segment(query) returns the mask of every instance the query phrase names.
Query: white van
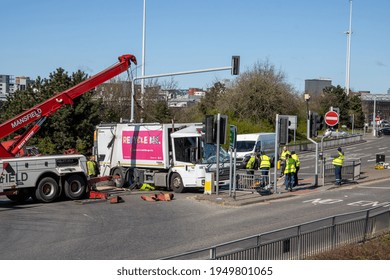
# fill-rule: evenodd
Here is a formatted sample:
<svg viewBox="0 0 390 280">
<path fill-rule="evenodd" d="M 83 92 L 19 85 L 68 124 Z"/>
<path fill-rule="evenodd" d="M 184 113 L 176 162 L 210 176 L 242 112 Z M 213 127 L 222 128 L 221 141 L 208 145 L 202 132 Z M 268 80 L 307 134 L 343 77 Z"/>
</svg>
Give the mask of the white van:
<svg viewBox="0 0 390 280">
<path fill-rule="evenodd" d="M 271 164 L 273 167 L 274 159 L 275 147 L 276 133 L 255 133 L 251 134 L 237 134 L 236 146 L 237 150 L 236 156 L 237 168 L 240 169 L 244 169 L 250 157 L 254 152 L 259 153 L 262 151 L 271 158 Z"/>
</svg>

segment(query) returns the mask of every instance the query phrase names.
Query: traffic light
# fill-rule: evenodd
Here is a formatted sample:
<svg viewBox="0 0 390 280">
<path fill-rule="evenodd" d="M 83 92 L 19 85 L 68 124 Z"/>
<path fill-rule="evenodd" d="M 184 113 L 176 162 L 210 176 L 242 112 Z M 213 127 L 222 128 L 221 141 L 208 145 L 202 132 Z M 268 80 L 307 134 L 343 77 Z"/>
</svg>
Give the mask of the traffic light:
<svg viewBox="0 0 390 280">
<path fill-rule="evenodd" d="M 225 115 L 220 115 L 220 144 L 226 144 L 227 124 L 227 116 Z M 215 122 L 216 124 L 214 130 L 215 128 L 215 139 L 217 139 L 217 135 L 216 137 L 217 131 L 217 122 Z M 217 142 L 216 140 L 215 143 Z"/>
<path fill-rule="evenodd" d="M 283 145 L 288 144 L 288 131 L 289 121 L 288 117 L 282 117 L 280 118 L 279 133 L 279 143 Z"/>
<path fill-rule="evenodd" d="M 203 122 L 203 132 L 205 135 L 205 142 L 208 144 L 216 144 L 217 142 L 218 123 L 218 119 L 217 115 L 206 115 L 206 116 Z M 227 116 L 225 115 L 220 115 L 220 119 L 219 123 L 220 127 L 219 144 L 226 144 L 227 124 Z"/>
<path fill-rule="evenodd" d="M 310 138 L 315 137 L 317 137 L 317 122 L 318 114 L 315 112 L 309 112 L 309 136 Z"/>
<path fill-rule="evenodd" d="M 317 133 L 318 135 L 318 131 L 323 129 L 324 127 L 324 117 L 322 116 L 318 116 L 317 114 L 316 121 L 316 127 Z"/>
<path fill-rule="evenodd" d="M 214 143 L 214 116 L 212 115 L 206 115 L 204 120 L 203 123 L 203 129 L 202 129 L 205 136 L 205 141 L 207 144 L 211 144 Z"/>
<path fill-rule="evenodd" d="M 318 135 L 318 131 L 323 129 L 324 125 L 324 117 L 319 115 L 315 112 L 309 112 L 309 125 L 310 123 L 309 132 L 309 136 L 310 138 L 319 136 Z"/>
<path fill-rule="evenodd" d="M 232 65 L 231 74 L 234 75 L 239 75 L 240 61 L 240 56 L 232 56 Z"/>
</svg>

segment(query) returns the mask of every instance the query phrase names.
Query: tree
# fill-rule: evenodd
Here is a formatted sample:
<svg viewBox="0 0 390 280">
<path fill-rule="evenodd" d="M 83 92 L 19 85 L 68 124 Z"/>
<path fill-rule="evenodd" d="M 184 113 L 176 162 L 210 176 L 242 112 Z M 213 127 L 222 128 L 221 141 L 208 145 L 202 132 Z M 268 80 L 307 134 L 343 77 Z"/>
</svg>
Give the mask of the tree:
<svg viewBox="0 0 390 280">
<path fill-rule="evenodd" d="M 216 108 L 217 101 L 223 96 L 226 91 L 226 88 L 224 84 L 220 82 L 215 82 L 213 86 L 208 90 L 204 98 L 202 98 L 198 105 L 198 108 L 200 112 L 204 115 L 209 114 L 213 114 Z"/>
<path fill-rule="evenodd" d="M 100 111 L 101 101 L 92 101 L 92 90 L 75 99 L 73 106 L 63 106 L 47 119 L 30 143 L 35 144 L 40 148 L 41 153 L 48 154 L 61 153 L 65 150 L 71 148 L 77 148 L 80 153 L 87 153 L 91 148 L 93 144 L 93 134 L 95 126 L 100 122 Z M 1 115 L 2 121 L 9 119 L 34 106 L 48 99 L 57 93 L 61 92 L 74 86 L 85 80 L 87 76 L 84 72 L 78 71 L 69 76 L 67 72 L 59 67 L 56 71 L 50 74 L 48 79 L 43 79 L 38 77 L 32 86 L 23 91 L 17 91 L 9 96 L 3 108 L 4 110 Z M 21 129 L 16 133 L 19 135 L 23 133 L 25 129 Z"/>
<path fill-rule="evenodd" d="M 354 116 L 355 127 L 364 127 L 364 114 L 362 108 L 360 97 L 351 93 L 351 94 L 347 96 L 343 88 L 339 85 L 337 86 L 326 87 L 323 94 L 320 99 L 320 106 L 321 110 L 320 114 L 324 115 L 331 107 L 335 107 L 339 108 L 339 123 L 344 124 L 351 126 L 351 119 L 352 113 Z"/>
<path fill-rule="evenodd" d="M 360 96 L 352 94 L 349 99 L 349 127 L 352 127 L 352 120 L 354 123 L 354 127 L 363 128 L 364 126 L 364 119 L 365 119 Z"/>
<path fill-rule="evenodd" d="M 276 114 L 289 115 L 299 115 L 305 105 L 296 93 L 292 86 L 285 81 L 285 76 L 283 72 L 277 70 L 267 61 L 263 63 L 256 63 L 252 70 L 242 73 L 237 79 L 232 88 L 227 90 L 218 100 L 216 104 L 216 109 L 220 112 L 228 115 L 230 119 L 239 123 L 244 123 L 244 126 L 253 131 L 240 130 L 241 133 L 246 132 L 274 130 L 276 118 Z"/>
</svg>

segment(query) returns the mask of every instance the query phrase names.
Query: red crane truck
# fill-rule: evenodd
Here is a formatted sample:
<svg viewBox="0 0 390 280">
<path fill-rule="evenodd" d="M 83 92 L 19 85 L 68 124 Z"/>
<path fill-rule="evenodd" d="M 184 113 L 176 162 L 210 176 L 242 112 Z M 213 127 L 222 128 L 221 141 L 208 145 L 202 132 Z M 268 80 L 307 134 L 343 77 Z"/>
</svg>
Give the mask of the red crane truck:
<svg viewBox="0 0 390 280">
<path fill-rule="evenodd" d="M 75 99 L 90 90 L 129 69 L 131 62 L 137 64 L 136 57 L 130 54 L 126 54 L 119 57 L 119 62 L 82 82 L 58 94 L 11 119 L 1 124 L 0 125 L 0 140 L 35 122 L 23 135 L 16 137 L 12 140 L 4 141 L 0 144 L 0 195 L 5 195 L 10 199 L 16 201 L 25 201 L 31 197 L 42 202 L 51 202 L 56 199 L 63 193 L 70 199 L 79 199 L 83 197 L 88 190 L 88 177 L 85 156 L 76 154 L 70 155 L 40 156 L 35 156 L 23 157 L 25 145 L 34 135 L 39 129 L 45 120 L 64 105 L 72 105 Z"/>
</svg>

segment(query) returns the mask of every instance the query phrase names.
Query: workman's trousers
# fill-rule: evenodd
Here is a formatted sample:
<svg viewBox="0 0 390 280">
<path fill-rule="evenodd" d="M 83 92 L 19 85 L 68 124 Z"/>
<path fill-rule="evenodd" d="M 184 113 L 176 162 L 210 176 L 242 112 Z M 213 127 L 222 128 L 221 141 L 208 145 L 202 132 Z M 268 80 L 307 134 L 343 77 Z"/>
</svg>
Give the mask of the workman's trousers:
<svg viewBox="0 0 390 280">
<path fill-rule="evenodd" d="M 281 160 L 280 165 L 281 171 L 280 176 L 282 177 L 284 174 L 285 169 L 286 165 L 286 161 L 285 160 Z"/>
<path fill-rule="evenodd" d="M 261 169 L 260 169 L 262 177 L 262 182 L 264 186 L 268 185 L 269 183 L 269 169 L 263 168 Z"/>
<path fill-rule="evenodd" d="M 335 169 L 335 177 L 336 181 L 335 184 L 337 185 L 341 185 L 342 179 L 342 166 L 338 165 L 334 165 Z"/>
<path fill-rule="evenodd" d="M 285 184 L 286 188 L 284 189 L 289 190 L 293 191 L 292 190 L 293 186 L 294 188 L 295 178 L 295 172 L 293 172 L 285 174 Z"/>
<path fill-rule="evenodd" d="M 294 186 L 297 186 L 298 184 L 298 172 L 300 167 L 298 165 L 296 168 L 296 172 L 294 174 Z"/>
</svg>

